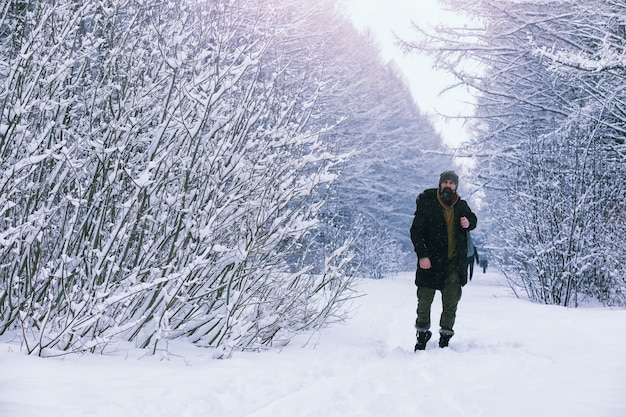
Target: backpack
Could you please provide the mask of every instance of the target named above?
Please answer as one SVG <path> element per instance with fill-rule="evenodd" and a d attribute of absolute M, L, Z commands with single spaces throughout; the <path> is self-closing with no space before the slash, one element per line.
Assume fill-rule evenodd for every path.
<path fill-rule="evenodd" d="M 475 246 L 471 237 L 470 231 L 467 231 L 467 254 L 469 270 L 469 280 L 471 280 L 473 276 L 473 270 L 474 262 L 479 263 L 479 259 L 476 247 Z"/>

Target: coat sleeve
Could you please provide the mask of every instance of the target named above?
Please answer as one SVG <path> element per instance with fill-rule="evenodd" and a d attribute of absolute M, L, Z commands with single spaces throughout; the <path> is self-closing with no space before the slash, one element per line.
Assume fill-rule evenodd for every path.
<path fill-rule="evenodd" d="M 415 213 L 412 224 L 410 230 L 411 240 L 418 258 L 428 257 L 427 249 L 426 244 L 424 238 L 424 216 L 420 214 L 420 200 L 419 195 L 416 201 L 416 208 Z"/>
<path fill-rule="evenodd" d="M 469 206 L 465 200 L 462 200 L 462 203 L 459 212 L 459 218 L 461 217 L 465 217 L 469 220 L 470 224 L 469 228 L 466 230 L 474 230 L 477 226 L 477 217 L 471 210 Z"/>

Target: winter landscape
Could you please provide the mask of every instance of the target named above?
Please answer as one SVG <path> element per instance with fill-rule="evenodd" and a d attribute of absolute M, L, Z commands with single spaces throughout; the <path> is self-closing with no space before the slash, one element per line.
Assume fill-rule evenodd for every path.
<path fill-rule="evenodd" d="M 46 1 L 0 0 L 0 417 L 238 417 L 316 416 L 626 417 L 626 211 L 626 88 L 626 4 L 621 0 L 438 0 L 453 13 L 463 13 L 463 24 L 425 20 L 406 22 L 389 47 L 453 78 L 437 95 L 460 89 L 471 98 L 432 113 L 419 107 L 413 83 L 429 84 L 428 79 L 387 60 L 366 24 L 354 25 L 342 0 L 159 0 Z M 408 235 L 418 193 L 436 187 L 440 172 L 457 169 L 455 188 L 479 218 L 471 237 L 490 266 L 465 287 L 451 345 L 440 350 L 435 336 L 426 350 L 415 353 L 415 244 Z M 465 255 L 462 220 L 449 216 L 446 231 L 429 235 L 457 239 L 456 245 L 442 245 L 450 260 Z M 452 120 L 463 128 L 455 137 L 446 137 L 435 120 Z M 386 20 L 371 8 L 367 19 Z"/>
<path fill-rule="evenodd" d="M 353 302 L 353 318 L 342 325 L 298 339 L 280 351 L 235 354 L 228 360 L 213 359 L 211 350 L 173 343 L 155 356 L 144 356 L 144 352 L 120 346 L 118 351 L 109 355 L 80 355 L 43 359 L 22 354 L 19 344 L 3 339 L 0 349 L 0 417 L 167 417 L 173 416 L 196 417 L 290 417 L 299 416 L 356 417 L 451 416 L 502 417 L 552 416 L 567 417 L 623 417 L 626 413 L 626 361 L 623 354 L 626 343 L 626 310 L 597 307 L 570 308 L 542 305 L 514 297 L 497 270 L 488 270 L 486 274 L 479 272 L 465 288 L 459 311 L 457 333 L 448 349 L 439 349 L 433 337 L 426 351 L 413 353 L 415 296 L 412 273 L 404 273 L 385 280 L 361 280 L 357 287 L 362 296 Z M 433 307 L 434 322 L 439 310 Z"/>

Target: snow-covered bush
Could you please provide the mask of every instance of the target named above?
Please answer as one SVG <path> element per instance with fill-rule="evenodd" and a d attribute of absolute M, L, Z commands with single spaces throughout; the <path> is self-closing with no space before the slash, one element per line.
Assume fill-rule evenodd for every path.
<path fill-rule="evenodd" d="M 176 2 L 111 0 L 100 2 L 4 2 L 0 11 L 0 84 L 0 333 L 19 328 L 27 351 L 46 355 L 49 349 L 71 351 L 102 348 L 118 338 L 156 349 L 160 340 L 185 337 L 205 346 L 246 349 L 286 342 L 295 331 L 318 328 L 339 315 L 342 303 L 349 297 L 351 276 L 343 270 L 349 256 L 341 241 L 327 254 L 323 273 L 313 275 L 305 263 L 298 268 L 286 261 L 303 256 L 300 245 L 315 228 L 327 187 L 335 180 L 338 159 L 322 140 L 326 128 L 309 123 L 319 117 L 318 94 L 326 87 L 318 74 L 323 65 L 301 50 L 300 55 L 282 55 L 297 15 L 277 1 L 273 9 L 250 1 L 181 0 Z M 308 62 L 306 72 L 294 64 Z"/>

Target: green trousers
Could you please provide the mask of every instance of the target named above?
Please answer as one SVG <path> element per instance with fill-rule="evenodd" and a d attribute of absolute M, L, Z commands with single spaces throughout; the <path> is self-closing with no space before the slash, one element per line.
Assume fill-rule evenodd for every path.
<path fill-rule="evenodd" d="M 441 290 L 442 304 L 442 311 L 440 319 L 440 332 L 452 335 L 454 333 L 453 329 L 456 317 L 457 307 L 462 295 L 462 288 L 459 282 L 458 274 L 452 270 L 448 274 L 444 288 Z M 430 329 L 431 323 L 431 307 L 437 290 L 430 288 L 419 286 L 417 289 L 417 298 L 418 302 L 417 309 L 417 317 L 415 326 L 418 331 L 425 331 Z"/>

